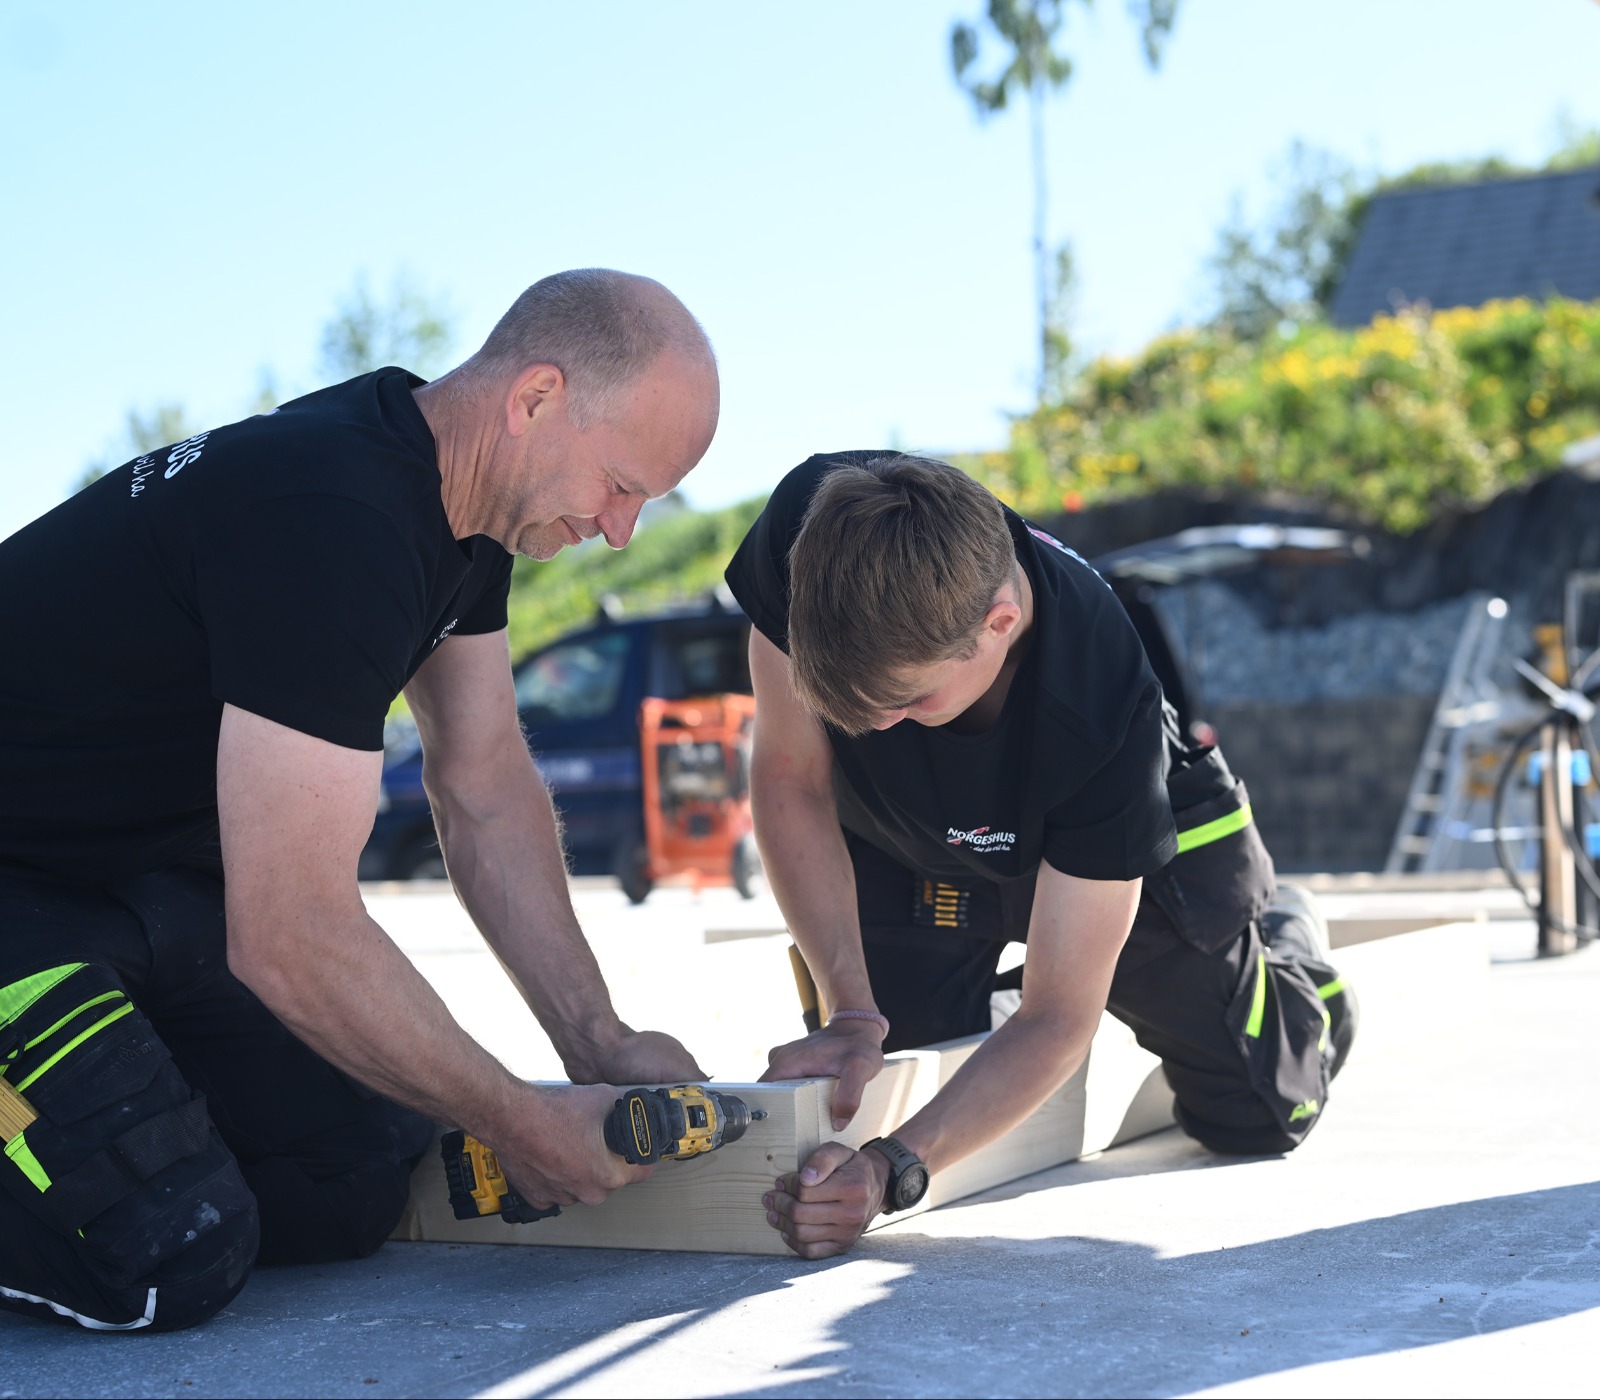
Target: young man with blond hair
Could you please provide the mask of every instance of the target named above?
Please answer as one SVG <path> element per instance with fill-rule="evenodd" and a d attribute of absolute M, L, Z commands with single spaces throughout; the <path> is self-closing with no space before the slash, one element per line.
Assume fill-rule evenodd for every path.
<path fill-rule="evenodd" d="M 752 621 L 751 664 L 758 707 L 752 775 L 756 833 L 774 891 L 831 1016 L 821 1030 L 772 1051 L 768 1078 L 836 1075 L 835 1128 L 847 1123 L 888 1051 L 988 1030 L 998 957 L 1008 940 L 1028 943 L 1020 1005 L 925 1109 L 859 1152 L 828 1143 L 766 1197 L 770 1222 L 798 1254 L 815 1259 L 847 1250 L 878 1212 L 912 1205 L 932 1174 L 1015 1127 L 1079 1067 L 1108 1005 L 1163 1062 L 1183 1130 L 1217 1153 L 1292 1151 L 1318 1121 L 1355 1029 L 1355 999 L 1326 961 L 1326 933 L 1307 895 L 1277 885 L 1243 788 L 1216 750 L 1186 744 L 1123 607 L 1088 563 L 945 463 L 896 454 L 852 452 L 813 457 L 785 477 L 732 560 L 726 579 Z"/>

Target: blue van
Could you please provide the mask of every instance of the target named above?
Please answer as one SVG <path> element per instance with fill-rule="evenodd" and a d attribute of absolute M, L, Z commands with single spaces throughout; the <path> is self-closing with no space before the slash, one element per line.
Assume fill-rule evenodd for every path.
<path fill-rule="evenodd" d="M 725 692 L 751 693 L 748 659 L 749 622 L 724 588 L 705 602 L 634 617 L 619 617 L 614 609 L 604 609 L 591 626 L 566 635 L 523 659 L 513 668 L 519 714 L 531 750 L 560 815 L 573 874 L 616 874 L 630 898 L 643 899 L 650 886 L 640 876 L 645 845 L 638 720 L 640 704 L 647 695 L 672 700 Z M 414 732 L 392 738 L 385 763 L 378 815 L 360 862 L 360 878 L 397 880 L 444 875 L 443 863 L 421 778 L 422 756 Z"/>

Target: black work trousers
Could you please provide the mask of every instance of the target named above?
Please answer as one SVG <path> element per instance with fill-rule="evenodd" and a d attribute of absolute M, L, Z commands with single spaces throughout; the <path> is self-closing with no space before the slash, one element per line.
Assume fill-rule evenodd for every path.
<path fill-rule="evenodd" d="M 1320 989 L 1337 981 L 1332 967 L 1268 948 L 1261 925 L 1305 914 L 1302 904 L 1281 910 L 1269 906 L 1222 937 L 1201 918 L 1182 928 L 1158 895 L 1174 887 L 1171 878 L 1150 880 L 1113 978 L 1107 1008 L 1133 1030 L 1140 1045 L 1160 1058 L 1175 1096 L 1178 1124 L 1211 1150 L 1232 1154 L 1271 1154 L 1294 1149 L 1319 1119 L 1327 1100 L 1329 1071 L 1328 1022 Z M 855 873 L 864 947 L 874 998 L 892 1025 L 885 1049 L 914 1048 L 989 1030 L 997 964 L 1008 941 L 1026 942 L 1034 881 L 952 885 L 910 870 L 853 834 L 847 838 Z M 1270 864 L 1253 838 L 1217 848 L 1187 870 L 1189 903 L 1203 906 L 1209 881 L 1223 887 L 1213 908 L 1237 898 L 1243 884 L 1270 878 Z"/>
<path fill-rule="evenodd" d="M 66 1319 L 97 1330 L 172 1330 L 204 1321 L 237 1294 L 255 1263 L 307 1263 L 361 1257 L 377 1249 L 396 1225 L 407 1201 L 410 1167 L 431 1139 L 432 1124 L 361 1087 L 300 1042 L 227 968 L 221 872 L 197 864 L 105 886 L 71 885 L 11 872 L 0 873 L 0 1072 L 39 1117 L 8 1143 L 0 1171 L 0 1309 Z"/>

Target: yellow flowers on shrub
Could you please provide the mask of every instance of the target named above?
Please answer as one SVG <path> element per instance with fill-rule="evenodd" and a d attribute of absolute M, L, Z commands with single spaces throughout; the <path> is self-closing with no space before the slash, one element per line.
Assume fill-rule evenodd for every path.
<path fill-rule="evenodd" d="M 967 459 L 962 465 L 1016 508 L 1035 515 L 1169 486 L 1279 493 L 1314 500 L 1402 533 L 1420 528 L 1443 508 L 1479 502 L 1556 466 L 1565 446 L 1600 431 L 1600 303 L 1518 299 L 1434 312 L 1414 307 L 1352 331 L 1312 322 L 1258 342 L 1241 341 L 1219 331 L 1197 330 L 1162 336 L 1133 359 L 1108 357 L 1088 365 L 1061 402 L 1048 403 L 1014 423 L 1009 451 Z"/>

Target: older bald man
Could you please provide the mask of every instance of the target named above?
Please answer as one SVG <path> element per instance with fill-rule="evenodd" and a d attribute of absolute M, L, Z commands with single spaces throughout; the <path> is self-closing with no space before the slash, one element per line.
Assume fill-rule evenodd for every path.
<path fill-rule="evenodd" d="M 509 663 L 505 608 L 513 554 L 542 559 L 595 534 L 622 548 L 645 501 L 673 489 L 708 449 L 719 411 L 716 363 L 700 326 L 670 291 L 647 279 L 594 268 L 548 276 L 521 295 L 476 355 L 434 383 L 386 368 L 135 459 L 0 544 L 0 607 L 8 657 L 0 687 L 0 1072 L 39 1117 L 7 1142 L 0 1174 L 0 1306 L 108 1330 L 170 1330 L 204 1321 L 237 1294 L 255 1262 L 313 1262 L 369 1254 L 389 1235 L 406 1201 L 409 1168 L 439 1121 L 464 1127 L 493 1147 L 513 1184 L 536 1205 L 593 1202 L 645 1174 L 604 1150 L 599 1125 L 620 1083 L 704 1077 L 675 1039 L 623 1025 L 572 914 L 554 813 L 519 730 Z M 445 861 L 462 900 L 582 1087 L 549 1091 L 522 1084 L 470 1038 L 362 906 L 355 869 L 378 802 L 384 716 L 402 690 L 418 723 Z"/>

